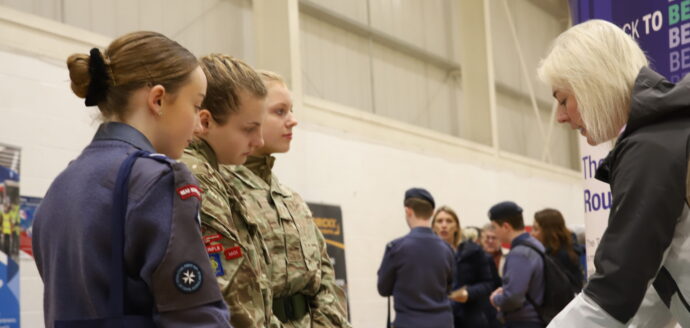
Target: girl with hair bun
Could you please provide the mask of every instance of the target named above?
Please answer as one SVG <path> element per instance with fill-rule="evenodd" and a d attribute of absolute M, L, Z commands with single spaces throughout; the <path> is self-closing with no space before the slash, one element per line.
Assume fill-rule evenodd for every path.
<path fill-rule="evenodd" d="M 177 161 L 199 127 L 198 112 L 206 92 L 206 78 L 195 57 L 186 49 L 163 35 L 152 32 L 134 32 L 115 39 L 103 53 L 96 47 L 87 54 L 74 54 L 67 59 L 72 91 L 89 106 L 97 106 L 104 118 L 92 141 L 51 184 L 37 213 L 33 227 L 33 247 L 36 264 L 44 283 L 44 311 L 46 327 L 229 327 L 229 316 L 218 287 L 203 244 L 198 220 L 198 210 L 201 194 L 196 181 L 185 166 Z"/>

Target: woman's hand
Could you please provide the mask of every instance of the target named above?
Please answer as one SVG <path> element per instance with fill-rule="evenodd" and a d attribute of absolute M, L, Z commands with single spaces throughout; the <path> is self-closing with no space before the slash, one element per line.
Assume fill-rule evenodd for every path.
<path fill-rule="evenodd" d="M 457 302 L 463 303 L 467 302 L 469 296 L 466 288 L 464 287 L 463 287 L 459 289 L 452 292 L 449 296 L 451 299 Z"/>
<path fill-rule="evenodd" d="M 503 293 L 503 288 L 501 287 L 499 287 L 491 294 L 489 299 L 492 306 L 494 306 L 496 309 L 500 311 L 500 309 L 494 302 L 494 296 L 498 295 Z"/>

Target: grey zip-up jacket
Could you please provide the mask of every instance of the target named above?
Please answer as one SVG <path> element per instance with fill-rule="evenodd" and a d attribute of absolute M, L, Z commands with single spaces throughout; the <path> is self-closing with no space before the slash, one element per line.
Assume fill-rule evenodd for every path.
<path fill-rule="evenodd" d="M 641 69 L 633 88 L 630 114 L 625 130 L 619 137 L 615 146 L 597 172 L 597 178 L 610 184 L 613 200 L 608 224 L 595 255 L 594 263 L 597 271 L 582 292 L 551 322 L 550 327 L 664 327 L 671 316 L 685 327 L 690 327 L 690 239 L 689 182 L 688 165 L 690 146 L 690 76 L 675 85 L 647 67 Z"/>

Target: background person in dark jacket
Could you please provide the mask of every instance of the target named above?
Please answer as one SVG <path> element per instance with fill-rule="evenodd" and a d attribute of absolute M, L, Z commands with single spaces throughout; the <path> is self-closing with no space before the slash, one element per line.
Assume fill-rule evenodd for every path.
<path fill-rule="evenodd" d="M 495 229 L 489 222 L 482 228 L 481 239 L 481 244 L 485 252 L 490 255 L 496 267 L 499 278 L 503 275 L 503 267 L 505 263 L 505 258 L 508 252 L 508 250 L 502 247 L 500 242 L 496 236 Z"/>
<path fill-rule="evenodd" d="M 498 265 L 502 265 L 505 261 L 504 249 L 501 246 L 496 236 L 495 229 L 490 222 L 482 227 L 481 240 L 482 247 L 490 262 L 490 266 L 495 288 L 499 288 L 502 284 L 500 271 Z M 484 308 L 485 315 L 489 323 L 489 328 L 502 328 L 503 324 L 497 319 L 498 311 L 489 303 L 488 298 Z"/>
<path fill-rule="evenodd" d="M 581 246 L 573 240 L 573 235 L 566 227 L 562 214 L 558 210 L 546 208 L 535 213 L 533 227 L 531 234 L 543 244 L 546 250 L 546 254 L 552 256 L 567 275 L 574 289 L 579 292 L 582 288 L 583 284 L 583 272 L 580 263 Z"/>
<path fill-rule="evenodd" d="M 470 240 L 461 239 L 462 229 L 456 212 L 446 205 L 437 210 L 432 220 L 432 229 L 450 245 L 456 248 L 453 281 L 453 291 L 450 296 L 453 301 L 454 327 L 459 328 L 468 327 L 479 328 L 490 327 L 485 308 L 488 303 L 488 297 L 491 292 L 499 287 L 492 278 L 491 260 L 479 245 Z"/>
<path fill-rule="evenodd" d="M 424 189 L 413 188 L 406 191 L 404 203 L 407 224 L 411 229 L 410 233 L 389 243 L 386 248 L 382 262 L 378 272 L 377 290 L 381 296 L 394 296 L 395 315 L 394 328 L 444 328 L 453 326 L 453 315 L 448 295 L 452 288 L 453 249 L 432 232 L 430 219 L 434 211 L 435 203 L 430 193 Z"/>
<path fill-rule="evenodd" d="M 490 297 L 491 303 L 501 312 L 507 328 L 540 328 L 545 326 L 535 308 L 543 303 L 544 293 L 544 267 L 541 255 L 531 248 L 520 245 L 530 244 L 543 252 L 544 248 L 541 243 L 524 230 L 524 223 L 522 215 L 522 208 L 513 202 L 507 201 L 494 205 L 489 212 L 489 217 L 497 236 L 502 243 L 511 243 L 511 250 L 506 258 L 503 279 L 503 286 L 493 292 Z"/>

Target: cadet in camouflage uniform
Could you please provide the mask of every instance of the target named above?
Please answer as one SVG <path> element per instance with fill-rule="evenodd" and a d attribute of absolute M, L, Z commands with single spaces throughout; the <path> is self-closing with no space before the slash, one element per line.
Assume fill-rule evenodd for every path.
<path fill-rule="evenodd" d="M 256 223 L 249 220 L 241 203 L 241 198 L 233 188 L 224 181 L 219 171 L 219 164 L 242 164 L 250 152 L 263 144 L 260 127 L 265 115 L 265 104 L 266 90 L 256 72 L 240 60 L 228 56 L 215 54 L 201 58 L 201 66 L 208 79 L 208 90 L 200 111 L 201 131 L 191 146 L 186 149 L 181 161 L 188 166 L 199 182 L 203 193 L 203 199 L 200 210 L 204 242 L 218 282 L 231 314 L 231 323 L 235 328 L 254 327 L 269 327 L 272 319 L 272 295 L 267 275 L 268 255 Z"/>
<path fill-rule="evenodd" d="M 238 189 L 243 196 L 249 216 L 256 219 L 271 257 L 270 267 L 273 296 L 273 314 L 282 322 L 284 327 L 350 327 L 347 318 L 345 296 L 342 289 L 336 285 L 334 271 L 327 253 L 325 239 L 315 224 L 308 206 L 299 195 L 280 183 L 271 171 L 275 159 L 269 154 L 288 151 L 292 137 L 292 129 L 297 123 L 292 114 L 292 102 L 290 93 L 281 77 L 271 72 L 259 71 L 268 91 L 267 102 L 268 112 L 263 127 L 264 146 L 256 150 L 244 166 L 222 166 L 221 170 L 226 180 Z"/>

